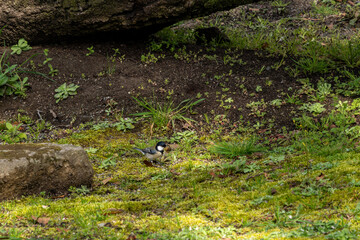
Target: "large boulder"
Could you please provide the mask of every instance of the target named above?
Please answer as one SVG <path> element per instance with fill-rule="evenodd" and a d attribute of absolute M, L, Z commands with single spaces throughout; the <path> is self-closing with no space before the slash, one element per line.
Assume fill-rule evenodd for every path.
<path fill-rule="evenodd" d="M 134 33 L 134 30 L 152 32 L 181 20 L 206 15 L 216 11 L 229 9 L 240 5 L 260 1 L 258 0 L 85 0 L 0 0 L 0 30 L 3 26 L 7 26 L 0 33 L 0 40 L 6 40 L 7 44 L 16 42 L 20 38 L 24 38 L 32 43 L 48 41 L 59 41 L 60 37 L 73 36 L 83 36 L 89 34 L 110 33 L 128 31 L 122 36 L 127 36 L 130 32 Z"/>
<path fill-rule="evenodd" d="M 94 173 L 92 166 L 85 151 L 80 147 L 69 145 L 63 145 L 47 143 L 45 144 L 24 144 L 0 145 L 0 200 L 11 199 L 31 194 L 37 194 L 44 191 L 47 193 L 56 194 L 66 192 L 70 186 L 79 187 L 83 185 L 87 186 L 91 186 Z"/>

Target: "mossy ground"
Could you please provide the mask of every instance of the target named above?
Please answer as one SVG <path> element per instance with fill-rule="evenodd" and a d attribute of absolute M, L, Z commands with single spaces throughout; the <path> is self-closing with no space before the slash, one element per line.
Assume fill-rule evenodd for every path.
<path fill-rule="evenodd" d="M 73 133 L 58 142 L 79 145 L 86 149 L 93 148 L 89 156 L 96 172 L 94 185 L 89 194 L 82 195 L 81 191 L 67 196 L 31 196 L 16 200 L 2 202 L 1 216 L 2 220 L 0 229 L 3 234 L 13 237 L 25 238 L 106 239 L 128 239 L 132 234 L 139 239 L 286 239 L 290 236 L 300 236 L 312 236 L 322 238 L 329 234 L 341 233 L 345 236 L 355 236 L 359 227 L 360 170 L 359 153 L 351 152 L 334 155 L 330 159 L 309 154 L 294 155 L 281 153 L 278 164 L 271 161 L 277 154 L 273 152 L 264 153 L 261 158 L 251 155 L 247 157 L 249 163 L 256 163 L 258 169 L 245 173 L 229 171 L 221 167 L 233 161 L 210 153 L 206 149 L 211 146 L 209 139 L 205 137 L 192 147 L 190 151 L 184 151 L 181 147 L 168 152 L 165 159 L 151 167 L 144 164 L 142 156 L 131 148 L 149 140 L 148 134 L 128 132 L 121 132 L 111 129 L 98 131 L 88 130 Z M 310 225 L 315 226 L 320 222 L 329 225 L 325 236 L 317 229 L 303 233 L 305 226 Z M 106 169 L 100 167 L 102 161 L 113 156 L 114 163 Z M 47 224 L 42 224 L 36 219 L 49 218 Z M 323 167 L 323 163 L 334 163 L 329 168 Z"/>

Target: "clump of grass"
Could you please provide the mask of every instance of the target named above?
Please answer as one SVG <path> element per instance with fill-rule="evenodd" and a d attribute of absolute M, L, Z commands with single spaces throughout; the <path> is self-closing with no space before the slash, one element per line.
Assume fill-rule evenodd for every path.
<path fill-rule="evenodd" d="M 188 122 L 194 121 L 193 120 L 185 116 L 187 111 L 191 111 L 193 107 L 203 101 L 205 99 L 201 99 L 194 101 L 190 99 L 183 100 L 180 104 L 176 105 L 171 101 L 164 103 L 160 103 L 155 100 L 150 102 L 143 98 L 134 98 L 134 99 L 138 105 L 146 109 L 148 111 L 133 114 L 134 116 L 138 116 L 146 118 L 150 118 L 152 126 L 160 128 L 174 129 L 176 120 Z"/>
<path fill-rule="evenodd" d="M 232 158 L 245 155 L 251 154 L 255 152 L 261 152 L 265 151 L 265 147 L 258 143 L 258 139 L 253 136 L 249 138 L 244 140 L 237 139 L 233 141 L 224 141 L 217 143 L 209 149 L 212 153 L 224 155 L 227 157 Z"/>

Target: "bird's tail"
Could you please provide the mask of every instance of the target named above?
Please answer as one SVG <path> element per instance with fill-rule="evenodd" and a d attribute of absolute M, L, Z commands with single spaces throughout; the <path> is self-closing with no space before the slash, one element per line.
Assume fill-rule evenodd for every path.
<path fill-rule="evenodd" d="M 145 154 L 142 149 L 141 149 L 134 147 L 133 149 L 138 151 L 142 153 L 144 156 Z"/>

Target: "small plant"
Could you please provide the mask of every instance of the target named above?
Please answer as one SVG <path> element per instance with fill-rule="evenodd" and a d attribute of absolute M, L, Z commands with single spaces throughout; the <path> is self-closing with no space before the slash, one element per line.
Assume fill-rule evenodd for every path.
<path fill-rule="evenodd" d="M 324 82 L 319 82 L 317 88 L 315 99 L 320 101 L 324 101 L 327 96 L 331 93 L 331 89 L 332 85 L 328 83 Z"/>
<path fill-rule="evenodd" d="M 107 169 L 116 165 L 116 159 L 114 157 L 110 157 L 102 161 L 99 167 L 101 169 Z"/>
<path fill-rule="evenodd" d="M 171 141 L 180 143 L 180 145 L 183 150 L 187 150 L 190 151 L 193 145 L 197 143 L 199 138 L 197 136 L 195 131 L 191 131 L 187 130 L 187 131 L 180 132 L 176 132 L 172 138 L 171 137 Z"/>
<path fill-rule="evenodd" d="M 360 66 L 360 44 L 359 46 L 360 41 L 357 39 L 353 39 L 351 40 L 346 40 L 340 41 L 340 40 L 333 43 L 329 48 L 331 56 L 336 60 L 338 60 L 345 63 L 348 67 L 352 68 Z"/>
<path fill-rule="evenodd" d="M 149 111 L 133 114 L 135 116 L 139 116 L 151 119 L 153 125 L 160 128 L 165 127 L 169 129 L 172 127 L 174 130 L 176 120 L 185 121 L 189 123 L 193 120 L 184 116 L 187 111 L 191 111 L 193 107 L 203 101 L 205 99 L 200 99 L 193 102 L 191 99 L 187 99 L 181 102 L 179 105 L 175 106 L 173 101 L 169 101 L 168 103 L 162 104 L 155 101 L 151 103 L 146 100 L 142 98 L 137 98 L 133 97 L 138 105 L 144 108 Z"/>
<path fill-rule="evenodd" d="M 241 173 L 245 173 L 244 170 L 246 166 L 246 158 L 242 157 L 240 159 L 233 161 L 235 162 L 229 163 L 225 163 L 221 165 L 221 171 L 222 175 L 228 176 L 228 175 L 232 174 Z"/>
<path fill-rule="evenodd" d="M 90 193 L 90 189 L 86 186 L 82 185 L 81 187 L 77 188 L 73 186 L 70 187 L 68 191 L 74 194 L 83 195 L 88 195 L 86 194 Z"/>
<path fill-rule="evenodd" d="M 266 108 L 267 104 L 264 101 L 264 99 L 261 99 L 261 101 L 253 101 L 247 104 L 246 103 L 246 107 L 250 109 L 251 110 L 251 114 L 249 115 L 254 115 L 258 117 L 264 117 L 266 113 Z"/>
<path fill-rule="evenodd" d="M 280 15 L 284 13 L 286 8 L 289 4 L 290 3 L 284 3 L 284 2 L 280 0 L 276 0 L 272 2 L 271 5 L 272 6 L 277 8 L 277 11 L 279 15 Z"/>
<path fill-rule="evenodd" d="M 331 66 L 330 65 L 327 61 L 321 59 L 317 56 L 314 56 L 310 57 L 304 57 L 296 61 L 298 67 L 302 69 L 305 74 L 310 73 L 308 74 L 319 73 L 327 73 L 329 70 Z"/>
<path fill-rule="evenodd" d="M 62 100 L 66 99 L 70 96 L 76 95 L 77 94 L 76 90 L 80 87 L 77 85 L 75 85 L 72 83 L 68 85 L 65 83 L 61 85 L 61 86 L 56 89 L 55 90 L 56 94 L 54 96 L 56 100 L 56 104 L 57 103 Z"/>
<path fill-rule="evenodd" d="M 24 38 L 22 38 L 18 40 L 18 44 L 12 46 L 11 49 L 12 50 L 11 54 L 15 54 L 19 55 L 23 52 L 21 51 L 27 51 L 32 49 L 28 43 Z"/>
<path fill-rule="evenodd" d="M 7 65 L 2 66 L 0 65 L 0 97 L 2 96 L 16 94 L 23 96 L 25 96 L 26 87 L 29 86 L 27 82 L 28 78 L 26 77 L 22 79 L 20 77 L 18 73 L 17 74 L 18 68 L 19 67 L 15 64 L 16 65 L 6 66 Z M 0 63 L 1 63 L 2 58 L 1 60 L 0 58 Z"/>
<path fill-rule="evenodd" d="M 48 49 L 44 49 L 43 51 L 44 55 L 46 58 L 43 62 L 42 65 L 44 65 L 44 66 L 51 61 L 52 61 L 52 57 L 51 59 L 48 55 L 48 51 L 50 51 Z"/>
<path fill-rule="evenodd" d="M 308 111 L 314 115 L 315 116 L 316 116 L 324 112 L 325 111 L 327 110 L 325 109 L 323 104 L 319 103 L 312 103 L 314 104 L 308 103 L 306 103 L 304 104 L 298 109 L 303 110 L 304 110 Z"/>
<path fill-rule="evenodd" d="M 48 64 L 49 70 L 49 74 L 48 72 L 49 76 L 55 77 L 53 76 L 56 76 L 58 73 L 58 69 L 54 69 L 52 65 L 50 63 Z"/>
<path fill-rule="evenodd" d="M 284 102 L 280 99 L 275 99 L 271 101 L 270 104 L 271 105 L 279 108 L 283 103 Z"/>
<path fill-rule="evenodd" d="M 8 122 L 6 122 L 5 125 L 5 129 L 2 131 L 0 131 L 0 139 L 5 142 L 10 144 L 15 143 L 17 143 L 27 139 L 27 135 L 26 134 L 19 131 L 20 127 L 21 129 L 21 124 L 17 125 L 14 125 Z"/>
<path fill-rule="evenodd" d="M 95 52 L 93 48 L 93 46 L 87 48 L 88 52 L 86 55 L 86 56 L 90 56 L 91 55 Z"/>
<path fill-rule="evenodd" d="M 244 140 L 236 139 L 233 141 L 226 141 L 220 142 L 211 147 L 209 150 L 213 153 L 224 155 L 230 158 L 251 154 L 255 152 L 261 152 L 265 150 L 265 148 L 256 142 L 258 141 L 256 137 L 252 137 Z"/>
<path fill-rule="evenodd" d="M 129 118 L 122 118 L 122 117 L 116 120 L 118 121 L 112 125 L 119 131 L 123 131 L 125 132 L 127 130 L 132 129 L 136 126 L 132 125 L 136 122 L 133 119 Z"/>
<path fill-rule="evenodd" d="M 262 91 L 262 87 L 259 85 L 257 85 L 255 91 L 257 92 L 261 92 Z"/>
<path fill-rule="evenodd" d="M 145 63 L 146 64 L 155 63 L 160 59 L 165 57 L 165 55 L 164 54 L 160 54 L 158 57 L 154 54 L 149 52 L 149 53 L 145 55 L 143 54 L 141 57 L 141 62 Z"/>
<path fill-rule="evenodd" d="M 344 71 L 345 76 L 348 77 L 349 80 L 344 82 L 342 82 L 337 78 L 334 79 L 334 80 L 336 84 L 336 92 L 345 96 L 359 96 L 360 94 L 360 76 L 356 76 L 356 75 L 348 71 Z"/>

